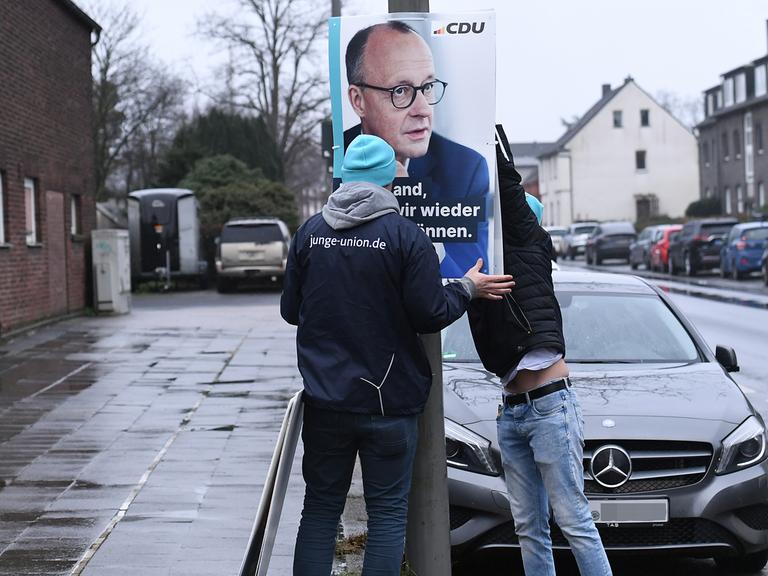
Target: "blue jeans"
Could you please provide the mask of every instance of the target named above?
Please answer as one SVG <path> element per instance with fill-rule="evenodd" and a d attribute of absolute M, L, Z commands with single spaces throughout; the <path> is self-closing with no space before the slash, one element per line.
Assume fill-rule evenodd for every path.
<path fill-rule="evenodd" d="M 293 576 L 330 576 L 340 516 L 343 511 L 357 454 L 361 463 L 364 494 L 368 516 L 368 534 L 362 574 L 366 576 L 399 576 L 402 561 L 412 469 L 418 436 L 418 416 L 387 417 L 378 415 L 366 415 L 324 410 L 305 405 L 302 435 L 304 450 L 302 468 L 306 487 L 303 510 L 295 548 Z"/>
<path fill-rule="evenodd" d="M 583 419 L 576 395 L 571 387 L 522 404 L 505 406 L 497 421 L 498 435 L 510 504 L 527 576 L 555 576 L 549 527 L 550 504 L 556 521 L 569 543 L 582 576 L 610 576 L 611 569 L 598 532 L 593 521 L 583 489 Z"/>

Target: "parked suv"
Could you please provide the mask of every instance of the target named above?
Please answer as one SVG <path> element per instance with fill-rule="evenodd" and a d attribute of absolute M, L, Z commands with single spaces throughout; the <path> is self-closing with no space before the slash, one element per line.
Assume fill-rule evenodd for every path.
<path fill-rule="evenodd" d="M 701 270 L 718 268 L 720 261 L 720 251 L 725 238 L 733 226 L 739 222 L 734 218 L 720 218 L 716 219 L 708 219 L 694 220 L 687 222 L 669 247 L 668 272 L 673 275 L 682 270 L 689 276 L 694 276 Z"/>
<path fill-rule="evenodd" d="M 570 225 L 568 234 L 565 235 L 563 242 L 564 253 L 566 257 L 574 260 L 577 255 L 584 253 L 587 239 L 599 223 L 595 221 L 586 221 L 582 222 L 577 222 Z"/>
<path fill-rule="evenodd" d="M 275 218 L 241 218 L 228 221 L 223 227 L 217 242 L 216 270 L 217 274 L 217 288 L 219 292 L 226 292 L 235 288 L 239 282 L 246 280 L 265 281 L 275 284 L 281 283 L 284 276 L 290 240 L 288 228 L 283 221 Z"/>
<path fill-rule="evenodd" d="M 634 226 L 631 222 L 605 222 L 596 226 L 586 243 L 585 256 L 587 264 L 601 265 L 603 259 L 610 258 L 615 258 L 629 261 L 629 247 L 636 240 L 637 236 Z"/>

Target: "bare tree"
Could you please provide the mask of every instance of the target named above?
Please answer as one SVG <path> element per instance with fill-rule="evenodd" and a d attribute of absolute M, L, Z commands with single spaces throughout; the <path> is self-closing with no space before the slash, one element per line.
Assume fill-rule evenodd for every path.
<path fill-rule="evenodd" d="M 323 69 L 317 49 L 323 42 L 328 11 L 326 4 L 304 0 L 236 0 L 240 9 L 235 16 L 209 15 L 199 26 L 204 35 L 224 45 L 230 51 L 230 59 L 227 69 L 227 84 L 220 93 L 232 101 L 223 103 L 249 110 L 263 119 L 278 151 L 283 178 L 292 181 L 302 152 L 310 147 L 319 154 L 318 137 L 320 120 L 326 115 L 329 101 Z"/>
<path fill-rule="evenodd" d="M 671 114 L 690 130 L 693 130 L 703 119 L 703 104 L 701 99 L 696 97 L 684 97 L 674 92 L 665 90 L 661 90 L 656 93 L 655 98 L 659 105 Z"/>
<path fill-rule="evenodd" d="M 93 95 L 95 158 L 98 200 L 105 199 L 109 194 L 109 185 L 125 178 L 119 172 L 128 170 L 129 180 L 135 173 L 135 162 L 139 154 L 137 149 L 130 150 L 132 145 L 151 155 L 151 163 L 157 161 L 159 131 L 167 129 L 168 119 L 179 114 L 183 97 L 183 84 L 167 71 L 151 61 L 147 47 L 139 41 L 139 18 L 129 7 L 115 8 L 106 4 L 98 4 L 91 11 L 103 27 L 99 42 L 95 45 L 93 53 Z"/>

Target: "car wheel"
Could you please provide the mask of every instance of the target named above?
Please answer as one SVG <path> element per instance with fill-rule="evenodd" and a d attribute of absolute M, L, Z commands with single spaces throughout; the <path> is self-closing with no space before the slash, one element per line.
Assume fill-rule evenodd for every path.
<path fill-rule="evenodd" d="M 691 277 L 696 275 L 697 271 L 690 253 L 687 253 L 684 258 L 685 272 L 687 276 Z"/>
<path fill-rule="evenodd" d="M 595 252 L 593 258 L 595 265 L 601 265 L 602 263 L 602 259 L 597 252 Z"/>
<path fill-rule="evenodd" d="M 719 276 L 722 278 L 727 278 L 727 271 L 725 267 L 725 263 L 722 259 L 719 268 Z"/>
<path fill-rule="evenodd" d="M 744 277 L 743 273 L 739 271 L 737 267 L 735 262 L 733 262 L 731 266 L 731 276 L 733 280 L 740 280 Z"/>
<path fill-rule="evenodd" d="M 744 573 L 757 573 L 761 571 L 768 562 L 768 551 L 762 551 L 760 552 L 732 557 L 716 557 L 715 561 L 719 569 L 727 572 Z"/>
<path fill-rule="evenodd" d="M 639 264 L 635 262 L 633 262 L 631 258 L 629 259 L 630 267 L 633 270 L 637 270 L 639 266 Z"/>
<path fill-rule="evenodd" d="M 676 273 L 676 269 L 675 269 L 672 257 L 671 258 L 671 254 L 668 259 L 668 262 L 667 267 L 669 275 L 674 276 Z"/>
<path fill-rule="evenodd" d="M 768 260 L 767 262 L 763 264 L 762 270 L 763 276 L 763 280 L 765 285 L 768 286 Z"/>

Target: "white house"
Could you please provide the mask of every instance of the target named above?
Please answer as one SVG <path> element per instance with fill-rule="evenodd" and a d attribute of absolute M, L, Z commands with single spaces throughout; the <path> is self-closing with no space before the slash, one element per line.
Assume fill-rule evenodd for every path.
<path fill-rule="evenodd" d="M 699 198 L 699 179 L 697 141 L 691 132 L 628 77 L 620 87 L 611 90 L 610 85 L 603 85 L 602 98 L 574 124 L 550 149 L 539 156 L 539 190 L 544 207 L 544 223 L 550 225 L 566 225 L 579 220 L 615 220 L 644 221 L 659 215 L 682 217 L 688 204 Z"/>

